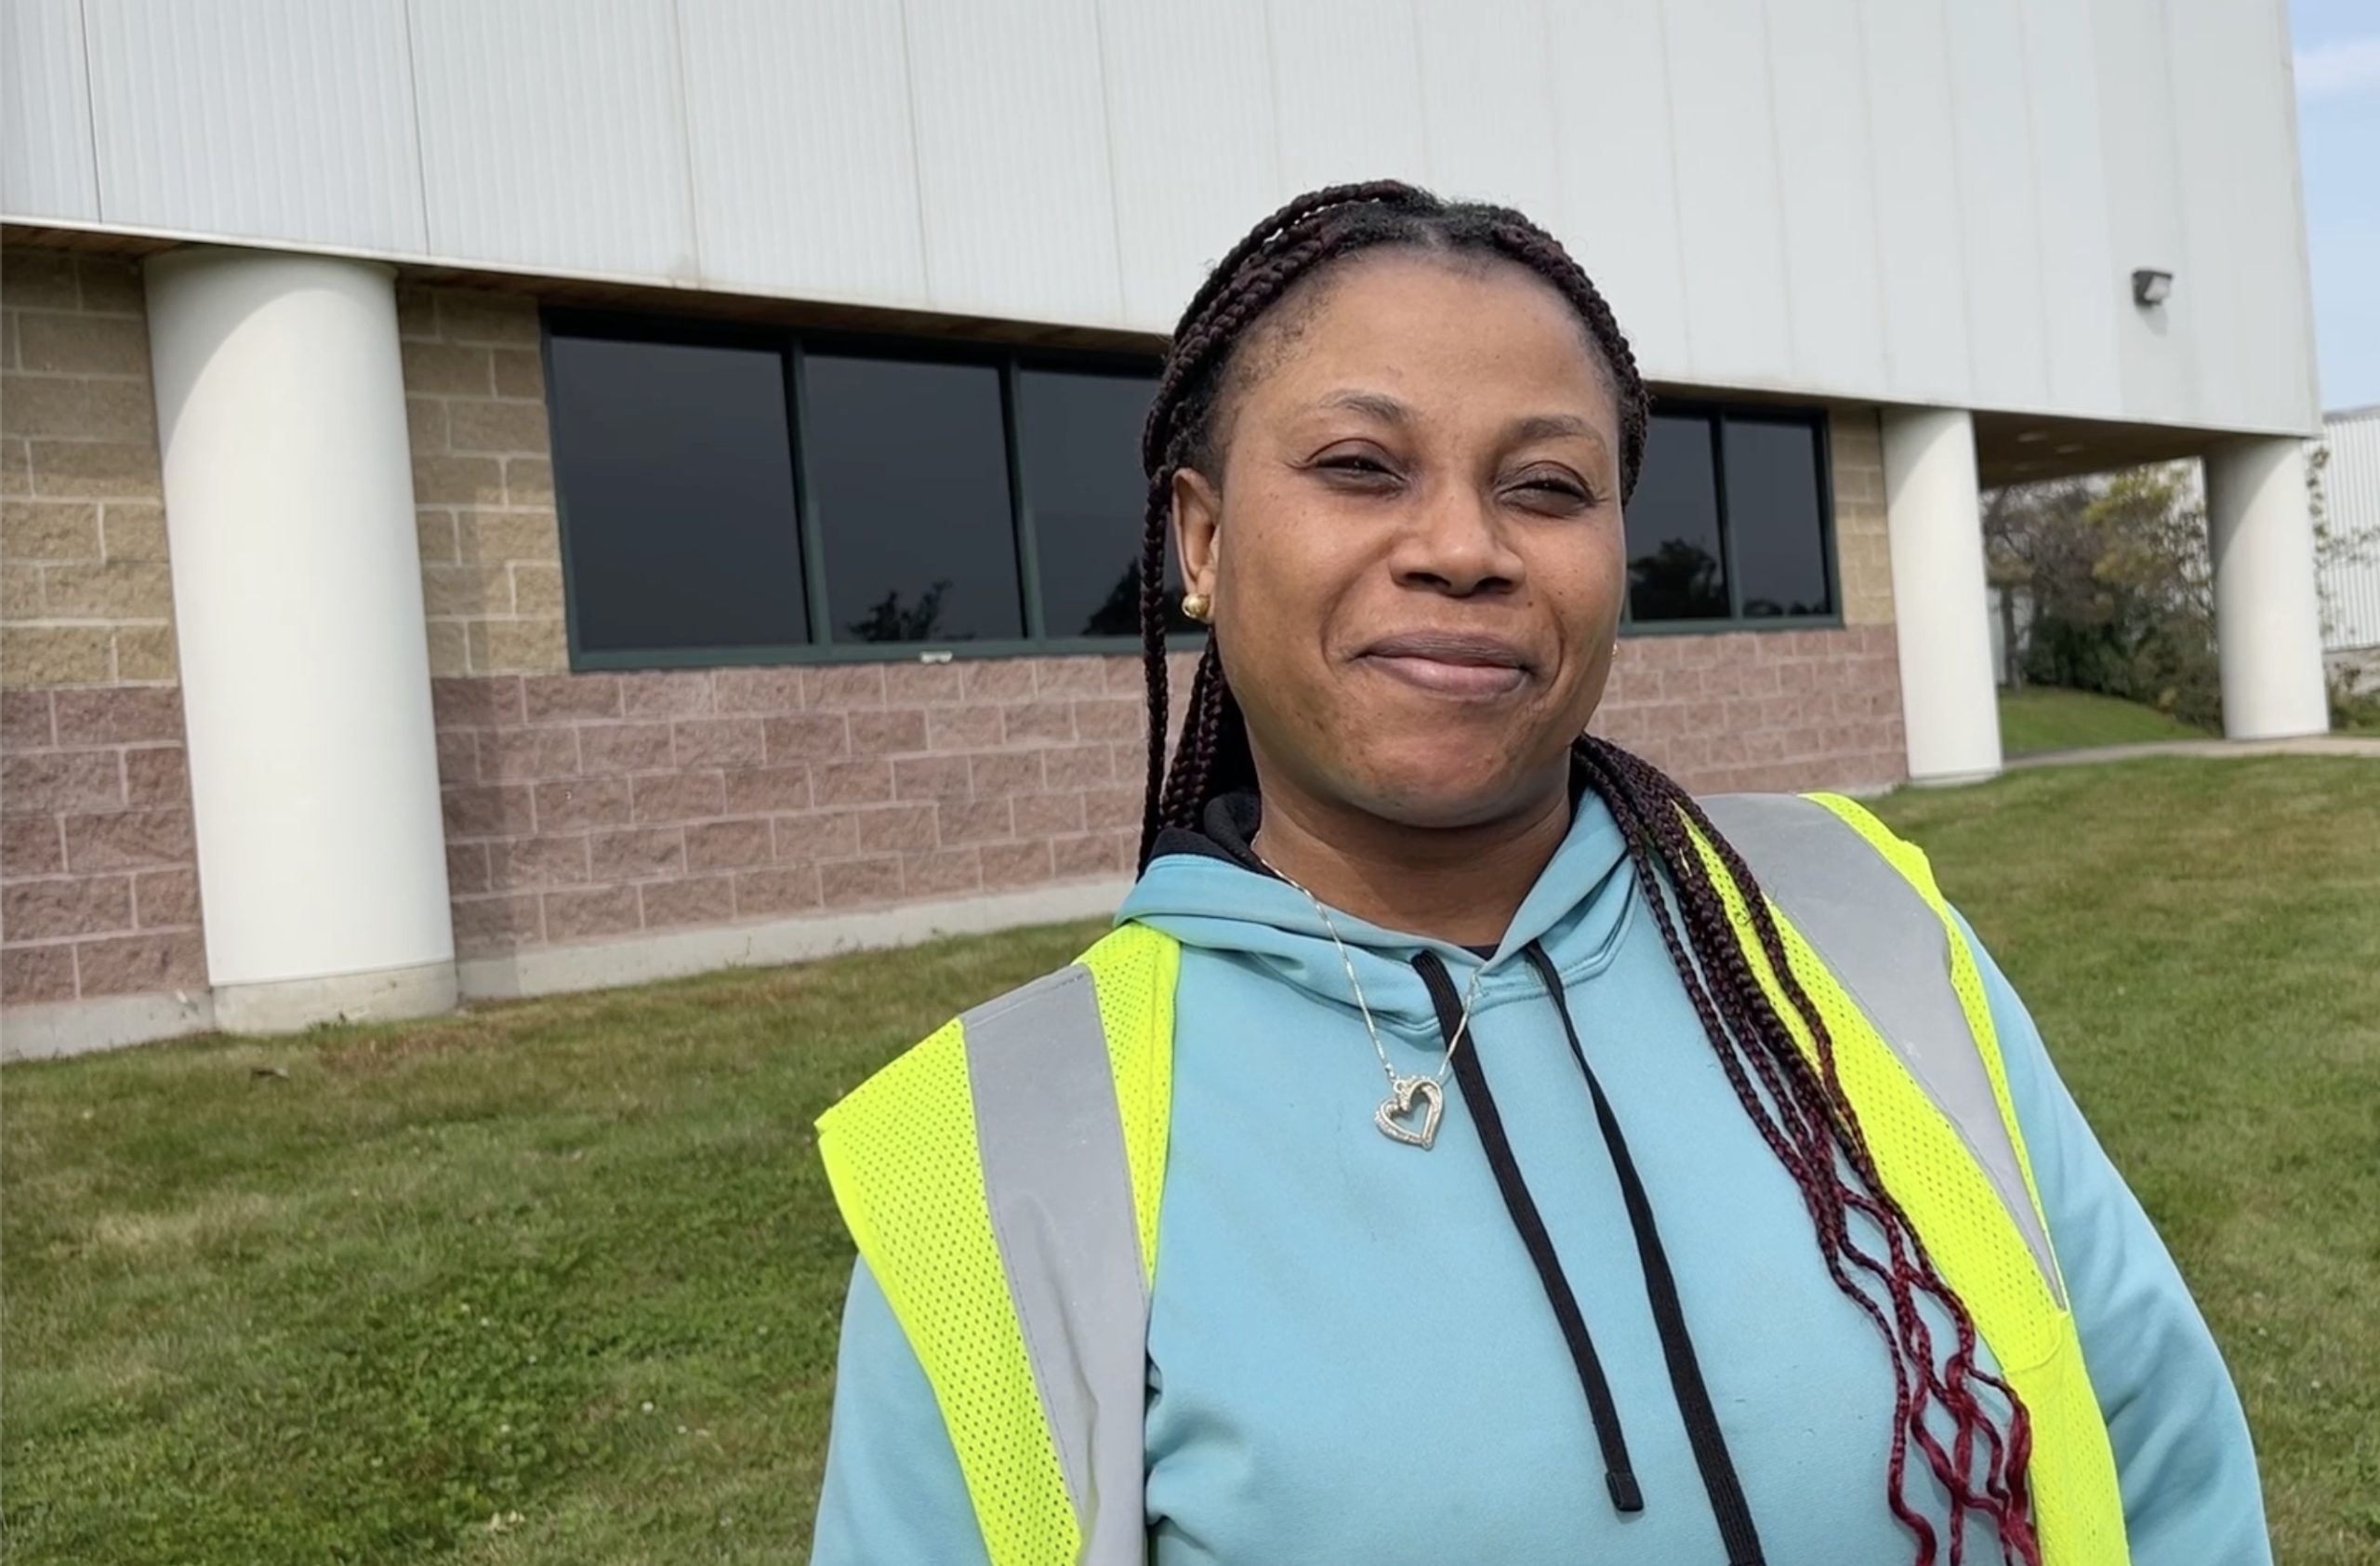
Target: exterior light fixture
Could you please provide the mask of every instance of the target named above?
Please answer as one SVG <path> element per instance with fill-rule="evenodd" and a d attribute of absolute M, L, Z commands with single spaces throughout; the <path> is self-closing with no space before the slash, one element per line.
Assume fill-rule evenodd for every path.
<path fill-rule="evenodd" d="M 2138 268 L 2131 272 L 2132 291 L 2135 303 L 2142 306 L 2161 305 L 2170 297 L 2175 277 L 2171 272 L 2149 268 Z"/>

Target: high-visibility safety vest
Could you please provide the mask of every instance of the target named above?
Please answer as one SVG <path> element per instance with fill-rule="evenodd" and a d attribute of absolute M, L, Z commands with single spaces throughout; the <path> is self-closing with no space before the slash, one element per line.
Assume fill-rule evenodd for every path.
<path fill-rule="evenodd" d="M 1145 1341 L 1167 1159 L 1178 943 L 1144 926 L 1123 925 L 1065 969 L 967 1013 L 895 1060 L 821 1118 L 818 1141 L 843 1218 L 933 1387 L 993 1566 L 1137 1566 L 1145 1559 L 1144 1434 Z M 1782 936 L 1788 967 L 1828 1027 L 1843 1087 L 1858 1112 L 1878 1170 L 2031 1414 L 2034 1516 L 2046 1566 L 2122 1566 L 2129 1559 L 2115 1465 L 2017 1124 L 1982 982 L 1923 855 L 1847 798 L 1743 795 L 1704 801 L 1709 816 L 1752 870 Z M 1753 930 L 1743 894 L 1699 833 L 1695 839 L 1752 971 L 1806 1053 L 1816 1050 Z"/>

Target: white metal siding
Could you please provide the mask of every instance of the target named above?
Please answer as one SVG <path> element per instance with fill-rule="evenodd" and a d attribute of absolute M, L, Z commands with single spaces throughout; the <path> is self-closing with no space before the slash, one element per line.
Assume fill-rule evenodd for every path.
<path fill-rule="evenodd" d="M 2351 550 L 2324 564 L 2320 577 L 2325 613 L 2325 646 L 2330 650 L 2380 648 L 2380 407 L 2332 418 L 2325 427 L 2325 439 L 2330 453 L 2321 479 L 2329 528 L 2352 544 Z"/>
<path fill-rule="evenodd" d="M 85 0 L 99 183 L 111 221 L 170 231 L 201 231 L 238 237 L 271 237 L 294 228 L 327 245 L 379 251 L 419 251 L 426 245 L 412 92 L 406 73 L 385 66 L 404 57 L 405 20 L 403 0 L 249 0 L 229 7 L 213 0 Z"/>
<path fill-rule="evenodd" d="M 911 305 L 929 301 L 902 13 L 897 6 L 783 4 L 781 0 L 679 0 L 695 206 L 701 215 L 701 272 L 707 283 L 758 293 Z"/>
<path fill-rule="evenodd" d="M 2282 0 L 2 0 L 0 207 L 10 217 L 1068 324 L 1165 329 L 1207 261 L 1291 191 L 1389 175 L 1517 203 L 1547 221 L 1606 286 L 1650 377 L 1673 382 L 2265 431 L 2309 432 L 2318 425 Z M 2126 277 L 2143 265 L 2177 274 L 2169 305 L 2135 308 Z"/>
<path fill-rule="evenodd" d="M 70 220 L 95 221 L 100 218 L 92 139 L 80 0 L 7 0 L 0 4 L 0 206 L 7 211 L 42 214 Z"/>
<path fill-rule="evenodd" d="M 566 10 L 545 0 L 409 0 L 430 250 L 461 260 L 693 283 L 699 279 L 673 6 L 651 0 L 572 0 Z"/>

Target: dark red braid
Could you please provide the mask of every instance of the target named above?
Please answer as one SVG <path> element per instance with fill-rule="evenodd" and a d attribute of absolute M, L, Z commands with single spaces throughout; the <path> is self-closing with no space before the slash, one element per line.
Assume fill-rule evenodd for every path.
<path fill-rule="evenodd" d="M 1941 1549 L 1938 1527 L 1908 1498 L 1908 1456 L 1913 1444 L 1949 1498 L 1948 1560 L 1962 1566 L 1970 1513 L 1991 1524 L 2004 1562 L 2040 1566 L 2027 1485 L 2030 1443 L 2029 1413 L 2007 1382 L 1978 1368 L 1973 1317 L 1938 1271 L 1907 1214 L 1884 1186 L 1840 1074 L 1826 1022 L 1788 965 L 1781 936 L 1749 869 L 1685 790 L 1647 763 L 1600 739 L 1582 738 L 1576 750 L 1588 781 L 1614 816 L 1672 962 L 1726 1079 L 1763 1140 L 1799 1188 L 1830 1277 L 1873 1323 L 1891 1360 L 1896 1409 L 1887 1475 L 1888 1506 L 1914 1538 L 1916 1566 L 1932 1566 Z M 1612 384 L 1620 416 L 1621 499 L 1632 494 L 1643 459 L 1650 399 L 1608 303 L 1558 242 L 1518 212 L 1486 205 L 1447 203 L 1401 182 L 1382 181 L 1318 190 L 1269 215 L 1220 261 L 1194 295 L 1176 329 L 1143 437 L 1148 485 L 1142 558 L 1141 614 L 1148 683 L 1149 756 L 1141 859 L 1144 866 L 1164 827 L 1197 827 L 1213 797 L 1255 783 L 1245 728 L 1217 641 L 1210 637 L 1197 668 L 1179 740 L 1169 759 L 1166 558 L 1175 476 L 1191 467 L 1220 483 L 1224 406 L 1251 330 L 1290 292 L 1351 254 L 1388 247 L 1502 258 L 1527 268 L 1570 303 Z M 1745 900 L 1763 954 L 1816 1051 L 1806 1056 L 1739 945 L 1724 898 L 1695 842 L 1699 835 Z M 1955 1343 L 1941 1364 L 1921 1307 L 1928 1301 L 1950 1320 Z M 1855 1234 L 1855 1217 L 1883 1237 L 1883 1254 Z M 1936 1413 L 1953 1427 L 1947 1447 L 1933 1425 Z"/>

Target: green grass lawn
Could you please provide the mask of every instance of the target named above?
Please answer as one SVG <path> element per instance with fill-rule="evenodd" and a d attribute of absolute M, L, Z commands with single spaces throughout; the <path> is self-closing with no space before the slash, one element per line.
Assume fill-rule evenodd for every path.
<path fill-rule="evenodd" d="M 799 1561 L 806 1555 L 848 1255 L 806 1130 L 814 1114 L 886 1056 L 960 1007 L 1064 961 L 1091 934 L 1078 926 L 493 1009 L 431 1024 L 330 1030 L 288 1042 L 187 1043 L 6 1071 L 0 1347 L 7 1368 L 7 1555 L 23 1566 L 176 1563 Z M 2347 1566 L 2380 1547 L 2380 776 L 2363 763 L 2280 759 L 2053 770 L 1887 801 L 1884 813 L 1933 849 L 1939 871 L 2035 1008 L 2077 1095 L 2172 1242 L 2236 1369 L 2257 1431 L 2282 1559 L 2295 1566 Z"/>
<path fill-rule="evenodd" d="M 2010 755 L 2151 741 L 2212 737 L 2211 732 L 2182 723 L 2149 706 L 2092 693 L 2038 686 L 2000 694 L 1999 706 L 2003 753 Z"/>

